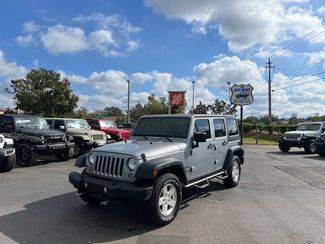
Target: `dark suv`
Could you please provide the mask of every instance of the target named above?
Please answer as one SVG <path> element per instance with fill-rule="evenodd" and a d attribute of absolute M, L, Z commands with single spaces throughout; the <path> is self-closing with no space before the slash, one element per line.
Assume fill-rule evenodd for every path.
<path fill-rule="evenodd" d="M 13 139 L 18 163 L 23 166 L 33 165 L 36 161 L 38 155 L 50 155 L 54 154 L 59 160 L 67 160 L 72 158 L 74 154 L 74 143 L 72 142 L 72 138 L 68 137 L 65 133 L 54 130 L 50 130 L 45 119 L 38 116 L 26 115 L 0 115 L 0 133 Z"/>

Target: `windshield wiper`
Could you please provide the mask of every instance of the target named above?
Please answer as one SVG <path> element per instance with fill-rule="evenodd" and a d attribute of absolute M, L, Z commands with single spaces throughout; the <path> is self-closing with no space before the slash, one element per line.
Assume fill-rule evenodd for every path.
<path fill-rule="evenodd" d="M 142 136 L 145 140 L 149 140 L 147 136 L 143 135 Z"/>
<path fill-rule="evenodd" d="M 169 142 L 173 142 L 172 139 L 171 140 L 168 136 L 158 135 L 156 136 L 158 137 L 162 137 L 169 141 Z"/>

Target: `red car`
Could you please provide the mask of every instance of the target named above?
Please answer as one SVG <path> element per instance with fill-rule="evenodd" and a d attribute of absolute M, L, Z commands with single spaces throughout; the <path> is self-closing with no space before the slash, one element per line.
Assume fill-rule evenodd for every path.
<path fill-rule="evenodd" d="M 115 121 L 107 119 L 86 119 L 88 123 L 92 129 L 99 130 L 105 132 L 105 133 L 110 135 L 112 139 L 116 141 L 129 140 L 131 137 L 131 133 L 129 130 L 125 129 L 121 129 L 117 128 Z"/>

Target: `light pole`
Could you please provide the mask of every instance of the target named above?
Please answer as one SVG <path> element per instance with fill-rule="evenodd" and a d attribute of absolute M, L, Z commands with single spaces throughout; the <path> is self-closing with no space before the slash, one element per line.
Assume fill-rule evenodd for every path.
<path fill-rule="evenodd" d="M 195 106 L 194 108 L 195 104 L 195 82 L 193 79 L 192 84 L 192 113 L 194 113 L 194 110 Z"/>
<path fill-rule="evenodd" d="M 128 94 L 127 109 L 127 120 L 129 124 L 130 122 L 130 85 L 131 85 L 129 80 L 127 80 L 128 86 Z"/>
<path fill-rule="evenodd" d="M 228 87 L 228 93 L 229 99 L 229 103 L 231 103 L 231 99 L 230 88 L 231 82 L 228 81 L 227 83 Z"/>

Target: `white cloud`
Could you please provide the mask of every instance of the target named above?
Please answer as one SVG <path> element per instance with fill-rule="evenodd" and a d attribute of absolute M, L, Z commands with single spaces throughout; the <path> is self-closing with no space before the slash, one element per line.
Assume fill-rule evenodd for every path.
<path fill-rule="evenodd" d="M 325 64 L 325 50 L 322 50 L 322 51 L 310 53 L 308 54 L 309 58 L 308 64 L 311 65 L 312 65 L 322 62 Z"/>
<path fill-rule="evenodd" d="M 16 39 L 17 44 L 21 46 L 28 46 L 30 45 L 35 41 L 33 35 L 31 34 L 27 34 L 29 35 L 22 36 L 18 36 Z"/>
<path fill-rule="evenodd" d="M 193 26 L 194 32 L 206 33 L 206 26 L 216 26 L 220 34 L 228 41 L 228 45 L 231 50 L 237 51 L 245 49 L 258 44 L 269 44 L 274 42 L 278 43 L 289 38 L 287 36 L 300 37 L 312 29 L 321 24 L 321 20 L 310 11 L 291 6 L 287 9 L 281 0 L 267 0 L 263 1 L 257 0 L 222 0 L 218 1 L 210 0 L 199 1 L 195 0 L 145 0 L 146 5 L 153 8 L 157 12 L 163 14 L 170 19 L 180 19 Z"/>
<path fill-rule="evenodd" d="M 140 41 L 138 40 L 131 40 L 127 42 L 127 47 L 128 45 L 127 51 L 133 51 L 139 48 L 140 46 Z"/>
<path fill-rule="evenodd" d="M 143 84 L 151 80 L 152 80 L 152 78 L 151 74 L 147 73 L 143 73 L 137 72 L 136 73 L 132 73 L 130 77 L 130 80 L 133 82 L 135 82 L 139 84 Z"/>
<path fill-rule="evenodd" d="M 23 32 L 26 33 L 33 33 L 39 30 L 40 27 L 33 21 L 26 21 L 28 22 L 24 22 L 23 25 Z"/>
<path fill-rule="evenodd" d="M 72 53 L 85 50 L 88 48 L 88 44 L 86 34 L 85 36 L 85 31 L 80 28 L 74 27 L 64 26 L 60 24 L 48 28 L 46 33 L 41 37 L 41 41 L 44 46 L 50 53 L 55 54 L 68 53 Z"/>
<path fill-rule="evenodd" d="M 321 7 L 317 9 L 317 12 L 320 14 L 325 14 L 325 6 L 321 6 Z"/>
<path fill-rule="evenodd" d="M 287 49 L 282 49 L 281 47 L 268 45 L 269 46 L 262 46 L 260 47 L 255 55 L 257 57 L 262 58 L 277 57 L 281 56 L 282 57 L 290 57 L 294 54 L 293 53 L 291 50 Z"/>

